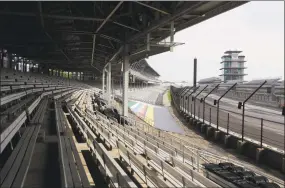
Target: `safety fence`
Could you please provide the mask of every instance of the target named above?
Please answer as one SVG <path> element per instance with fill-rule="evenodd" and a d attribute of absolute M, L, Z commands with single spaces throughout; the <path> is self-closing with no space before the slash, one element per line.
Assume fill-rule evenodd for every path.
<path fill-rule="evenodd" d="M 194 92 L 190 95 L 184 95 L 179 93 L 179 90 L 175 89 L 172 86 L 171 90 L 172 102 L 176 109 L 202 122 L 211 126 L 215 129 L 225 132 L 225 134 L 229 135 L 233 135 L 239 138 L 255 143 L 261 147 L 265 147 L 271 149 L 280 153 L 284 153 L 284 117 L 280 114 L 273 114 L 275 118 L 265 119 L 260 113 L 260 116 L 253 116 L 249 108 L 245 110 L 243 114 L 242 111 L 238 109 L 238 105 L 231 107 L 227 107 L 224 104 L 223 107 L 219 107 L 219 105 L 214 105 L 215 101 L 210 99 L 206 100 L 200 99 L 198 97 L 194 97 L 198 92 Z M 221 99 L 220 103 L 221 105 L 223 101 Z"/>

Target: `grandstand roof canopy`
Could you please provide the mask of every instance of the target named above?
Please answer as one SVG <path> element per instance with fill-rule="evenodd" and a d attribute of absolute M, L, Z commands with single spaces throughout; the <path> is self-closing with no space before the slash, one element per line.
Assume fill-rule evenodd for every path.
<path fill-rule="evenodd" d="M 41 64 L 46 64 L 51 68 L 58 68 L 68 71 L 97 71 L 102 72 L 104 66 L 109 62 L 116 63 L 121 61 L 124 53 L 123 48 L 124 44 L 129 44 L 130 52 L 130 59 L 132 63 L 148 56 L 164 52 L 169 51 L 170 47 L 178 43 L 158 43 L 170 36 L 170 24 L 174 20 L 175 33 L 179 31 L 241 5 L 247 1 L 207 1 L 203 2 L 195 1 L 153 1 L 133 2 L 129 1 L 125 2 L 81 1 L 45 2 L 39 1 L 32 1 L 30 2 L 0 2 L 0 18 L 1 22 L 0 39 L 0 47 L 7 49 L 8 51 L 29 59 Z M 147 39 L 147 33 L 150 33 L 150 51 L 146 51 Z M 118 65 L 111 68 L 119 73 L 121 66 Z M 92 55 L 94 58 L 93 66 L 91 64 Z"/>
<path fill-rule="evenodd" d="M 148 63 L 145 59 L 141 59 L 143 60 L 140 60 L 132 64 L 133 68 L 132 69 L 142 73 L 146 73 L 146 75 L 149 75 L 157 77 L 161 76 L 148 64 Z"/>

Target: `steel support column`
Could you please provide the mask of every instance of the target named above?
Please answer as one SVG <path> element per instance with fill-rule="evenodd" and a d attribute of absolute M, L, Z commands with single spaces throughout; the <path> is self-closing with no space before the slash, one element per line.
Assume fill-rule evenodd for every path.
<path fill-rule="evenodd" d="M 109 106 L 111 103 L 111 64 L 110 62 L 108 66 L 107 81 L 107 99 Z"/>
<path fill-rule="evenodd" d="M 171 42 L 170 52 L 173 52 L 174 36 L 175 29 L 174 26 L 174 21 L 171 21 L 170 25 L 171 23 L 170 30 L 170 44 Z"/>
<path fill-rule="evenodd" d="M 105 83 L 106 86 L 105 89 L 106 93 L 105 98 L 107 101 L 108 102 L 109 102 L 108 97 L 109 99 L 109 67 L 107 66 L 106 70 L 105 68 L 106 72 L 106 79 L 105 77 L 106 81 L 106 85 Z"/>
<path fill-rule="evenodd" d="M 1 54 L 1 63 L 0 67 L 3 68 L 4 66 L 4 51 L 2 47 Z"/>
<path fill-rule="evenodd" d="M 102 94 L 104 98 L 105 92 L 105 69 L 103 69 L 102 78 Z"/>
<path fill-rule="evenodd" d="M 6 54 L 8 55 L 8 59 L 9 65 L 8 67 L 11 69 L 13 69 L 12 55 L 11 53 Z"/>
<path fill-rule="evenodd" d="M 129 66 L 130 68 L 129 59 L 129 47 L 127 44 L 124 49 L 125 54 L 124 52 L 123 70 L 123 116 L 128 116 L 128 94 L 129 78 Z"/>

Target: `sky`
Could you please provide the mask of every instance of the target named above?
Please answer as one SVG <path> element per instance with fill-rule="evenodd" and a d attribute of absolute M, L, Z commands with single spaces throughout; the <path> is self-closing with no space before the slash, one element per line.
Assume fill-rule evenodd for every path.
<path fill-rule="evenodd" d="M 221 57 L 226 50 L 241 50 L 247 62 L 245 63 L 247 76 L 245 76 L 245 80 L 249 80 L 261 78 L 278 77 L 284 78 L 284 1 L 253 1 L 243 5 L 181 31 L 176 33 L 174 37 L 174 42 L 182 42 L 186 44 L 175 47 L 173 52 L 167 52 L 149 57 L 146 61 L 161 75 L 160 79 L 171 81 L 187 81 L 192 82 L 193 78 L 193 59 L 197 57 L 197 80 L 210 77 L 221 75 Z"/>

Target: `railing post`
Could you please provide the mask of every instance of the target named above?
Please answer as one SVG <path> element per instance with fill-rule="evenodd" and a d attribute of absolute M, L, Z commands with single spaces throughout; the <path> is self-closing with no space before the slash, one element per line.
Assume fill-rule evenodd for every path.
<path fill-rule="evenodd" d="M 243 108 L 242 111 L 242 143 L 244 139 L 244 124 L 245 108 L 245 103 L 259 90 L 267 81 L 265 80 L 259 87 L 244 100 L 242 104 L 240 101 L 238 107 L 240 110 L 240 106 L 241 104 Z"/>
<path fill-rule="evenodd" d="M 198 110 L 198 118 L 200 118 L 200 105 L 199 103 Z"/>
<path fill-rule="evenodd" d="M 190 88 L 185 87 L 182 91 L 179 96 L 180 102 L 180 110 L 184 112 L 185 108 L 185 95 L 186 95 L 188 91 L 189 91 L 194 87 L 188 87 Z M 182 105 L 181 103 L 182 100 Z"/>
<path fill-rule="evenodd" d="M 198 96 L 199 95 L 209 86 L 207 85 L 193 98 L 194 104 L 194 119 L 197 119 L 195 118 L 196 112 L 195 114 L 196 110 L 196 99 Z M 195 93 L 197 89 L 198 91 L 199 85 L 195 91 Z"/>
<path fill-rule="evenodd" d="M 244 139 L 244 122 L 245 116 L 244 118 L 245 114 L 245 106 L 243 103 L 242 108 L 242 143 Z"/>
<path fill-rule="evenodd" d="M 222 98 L 232 89 L 238 84 L 236 83 L 232 85 L 226 92 L 222 94 L 218 100 L 214 100 L 214 104 L 215 106 L 217 102 L 217 124 L 216 122 L 217 126 L 216 124 L 216 130 L 220 129 L 219 128 L 219 103 Z"/>
<path fill-rule="evenodd" d="M 229 114 L 228 112 L 227 121 L 227 136 L 229 133 Z"/>
<path fill-rule="evenodd" d="M 210 116 L 209 123 L 211 126 L 211 107 L 210 110 Z"/>
<path fill-rule="evenodd" d="M 197 91 L 200 86 L 199 86 L 195 88 L 194 88 L 192 92 L 188 95 L 188 103 L 190 99 L 190 97 L 193 93 Z M 194 119 L 195 117 L 195 100 L 194 102 Z M 192 116 L 192 107 L 191 108 L 191 118 Z M 189 91 L 193 88 L 194 87 L 192 87 Z M 192 106 L 192 102 L 191 101 L 191 106 Z"/>
<path fill-rule="evenodd" d="M 192 116 L 192 102 L 191 104 L 191 118 Z"/>
<path fill-rule="evenodd" d="M 218 132 L 219 128 L 219 103 L 218 101 L 217 108 L 217 122 L 216 129 Z"/>
<path fill-rule="evenodd" d="M 263 118 L 261 118 L 261 132 L 260 143 L 261 149 L 263 146 Z"/>

